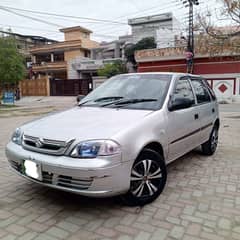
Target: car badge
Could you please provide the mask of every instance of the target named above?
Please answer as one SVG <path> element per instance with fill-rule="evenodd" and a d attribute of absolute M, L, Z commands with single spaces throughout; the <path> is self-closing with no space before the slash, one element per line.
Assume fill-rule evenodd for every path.
<path fill-rule="evenodd" d="M 37 139 L 35 143 L 37 148 L 39 148 L 43 147 L 44 143 L 43 145 L 43 139 L 38 139 L 38 141 Z"/>

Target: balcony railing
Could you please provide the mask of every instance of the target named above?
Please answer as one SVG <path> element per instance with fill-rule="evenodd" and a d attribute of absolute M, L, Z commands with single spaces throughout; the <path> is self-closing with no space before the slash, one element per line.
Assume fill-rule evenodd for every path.
<path fill-rule="evenodd" d="M 56 70 L 65 70 L 67 67 L 67 62 L 63 61 L 59 61 L 57 62 L 44 62 L 33 64 L 32 67 L 33 71 L 39 71 Z"/>
<path fill-rule="evenodd" d="M 82 47 L 82 41 L 80 40 L 71 40 L 73 41 L 68 41 L 60 42 L 52 44 L 45 45 L 32 48 L 31 48 L 30 52 L 33 54 L 42 53 L 49 53 L 53 52 L 64 51 L 66 49 L 73 49 Z"/>

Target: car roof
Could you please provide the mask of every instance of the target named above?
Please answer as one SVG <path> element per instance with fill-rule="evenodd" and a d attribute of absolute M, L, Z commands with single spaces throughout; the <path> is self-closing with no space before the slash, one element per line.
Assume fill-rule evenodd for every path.
<path fill-rule="evenodd" d="M 153 74 L 156 75 L 154 74 L 159 75 L 171 75 L 177 77 L 186 76 L 197 77 L 201 77 L 200 75 L 196 75 L 187 73 L 175 72 L 141 72 L 139 73 L 135 73 L 121 74 L 124 75 L 130 75 L 128 76 L 135 75 L 151 75 Z"/>

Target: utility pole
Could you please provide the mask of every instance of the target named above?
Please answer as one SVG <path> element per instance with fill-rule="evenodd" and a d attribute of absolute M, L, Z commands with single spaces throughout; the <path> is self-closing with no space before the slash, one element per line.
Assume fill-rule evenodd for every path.
<path fill-rule="evenodd" d="M 188 37 L 188 41 L 186 54 L 187 68 L 187 72 L 189 73 L 193 73 L 194 57 L 194 38 L 193 23 L 194 17 L 193 19 L 194 14 L 193 9 L 194 11 L 194 5 L 199 5 L 199 1 L 197 0 L 182 0 L 184 5 L 184 6 L 189 8 L 189 22 Z"/>

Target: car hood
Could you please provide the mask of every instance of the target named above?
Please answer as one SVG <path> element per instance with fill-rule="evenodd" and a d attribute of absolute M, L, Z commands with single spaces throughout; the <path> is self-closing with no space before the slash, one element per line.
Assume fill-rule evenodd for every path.
<path fill-rule="evenodd" d="M 109 139 L 120 131 L 125 129 L 129 127 L 137 122 L 147 115 L 153 111 L 143 110 L 117 109 L 109 108 L 85 107 L 76 107 L 69 110 L 51 115 L 27 124 L 22 127 L 24 134 L 31 136 L 55 140 L 66 141 L 74 139 L 81 141 L 83 140 L 100 139 Z"/>

